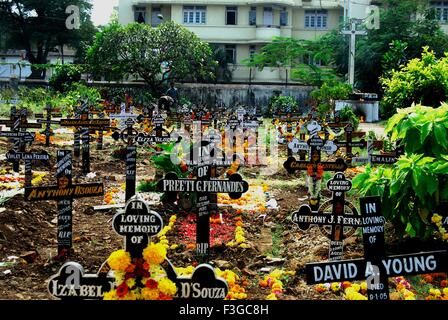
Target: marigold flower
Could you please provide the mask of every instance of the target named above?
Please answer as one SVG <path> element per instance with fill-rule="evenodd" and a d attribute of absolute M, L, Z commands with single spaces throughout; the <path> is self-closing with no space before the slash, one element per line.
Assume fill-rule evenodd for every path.
<path fill-rule="evenodd" d="M 111 268 L 111 269 L 119 271 L 125 271 L 127 268 L 131 263 L 131 257 L 129 253 L 123 250 L 118 250 L 114 252 L 113 252 L 108 259 L 108 263 Z"/>
<path fill-rule="evenodd" d="M 158 288 L 160 291 L 162 293 L 166 295 L 173 296 L 176 294 L 177 290 L 176 284 L 167 278 L 164 278 L 160 280 L 158 284 Z"/>
<path fill-rule="evenodd" d="M 159 291 L 156 289 L 150 289 L 145 287 L 141 289 L 141 298 L 145 300 L 157 300 L 159 296 Z"/>
<path fill-rule="evenodd" d="M 150 243 L 143 251 L 143 257 L 147 263 L 152 264 L 161 264 L 166 258 L 166 253 L 167 255 L 166 248 L 162 245 L 164 244 L 157 243 L 159 244 Z"/>
<path fill-rule="evenodd" d="M 111 290 L 111 291 L 104 293 L 103 298 L 103 300 L 118 300 L 118 298 L 116 290 Z"/>

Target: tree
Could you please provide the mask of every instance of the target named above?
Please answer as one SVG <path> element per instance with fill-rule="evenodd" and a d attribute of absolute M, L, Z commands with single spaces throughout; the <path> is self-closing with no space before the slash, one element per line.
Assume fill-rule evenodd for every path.
<path fill-rule="evenodd" d="M 419 103 L 426 105 L 437 107 L 448 98 L 448 53 L 442 59 L 437 59 L 435 53 L 425 47 L 422 54 L 421 59 L 417 58 L 413 59 L 406 65 L 397 70 L 392 71 L 388 77 L 381 78 L 384 90 L 384 96 L 381 104 L 383 117 L 389 117 L 396 113 L 397 109 L 410 107 L 414 103 Z"/>
<path fill-rule="evenodd" d="M 21 49 L 26 51 L 26 55 L 29 62 L 34 65 L 38 64 L 46 64 L 49 53 L 59 47 L 62 55 L 64 45 L 69 45 L 82 51 L 84 44 L 90 40 L 95 31 L 90 19 L 90 13 L 91 5 L 88 0 L 2 0 L 0 3 L 0 21 L 2 21 L 2 31 L 4 28 L 7 38 L 5 46 L 11 49 Z M 70 14 L 65 13 L 68 6 L 76 6 L 79 10 L 80 29 L 68 29 L 66 25 L 67 18 L 70 20 Z M 34 66 L 30 78 L 45 78 L 45 69 L 37 68 Z M 82 53 L 78 52 L 81 58 Z"/>
<path fill-rule="evenodd" d="M 381 92 L 381 86 L 378 80 L 383 74 L 398 68 L 402 64 L 412 59 L 420 56 L 422 47 L 427 46 L 435 52 L 436 56 L 441 57 L 448 48 L 448 37 L 441 29 L 434 9 L 427 7 L 428 1 L 424 0 L 384 0 L 380 13 L 380 28 L 376 30 L 368 30 L 368 36 L 357 38 L 356 61 L 356 87 L 365 92 Z M 337 32 L 333 32 L 324 36 L 319 40 L 320 46 L 333 48 L 332 60 L 339 74 L 347 74 L 348 65 L 348 37 L 342 36 Z"/>
<path fill-rule="evenodd" d="M 255 54 L 252 57 L 241 61 L 249 67 L 257 67 L 260 71 L 267 67 L 276 68 L 291 68 L 291 79 L 300 81 L 305 84 L 316 85 L 321 85 L 324 81 L 335 77 L 333 70 L 331 68 L 319 67 L 313 62 L 320 60 L 326 65 L 331 57 L 329 48 L 320 47 L 320 43 L 314 41 L 300 40 L 292 38 L 274 37 L 272 42 L 263 46 L 260 52 Z"/>
<path fill-rule="evenodd" d="M 94 75 L 110 77 L 114 75 L 115 79 L 133 75 L 139 76 L 150 86 L 153 91 L 157 92 L 164 83 L 172 81 L 193 81 L 213 77 L 213 73 L 216 63 L 212 58 L 212 52 L 210 46 L 206 43 L 201 41 L 196 35 L 173 21 L 160 24 L 155 29 L 148 25 L 137 23 L 133 23 L 126 26 L 121 26 L 117 24 L 112 24 L 104 28 L 102 32 L 97 35 L 94 43 L 88 51 L 88 60 Z"/>

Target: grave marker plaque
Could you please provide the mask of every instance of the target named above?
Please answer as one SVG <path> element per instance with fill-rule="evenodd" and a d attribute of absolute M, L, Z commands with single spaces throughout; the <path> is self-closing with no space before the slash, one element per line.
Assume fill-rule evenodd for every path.
<path fill-rule="evenodd" d="M 107 274 L 85 274 L 83 267 L 79 263 L 73 262 L 67 262 L 62 266 L 57 274 L 50 278 L 48 285 L 49 294 L 53 297 L 65 300 L 102 300 L 105 293 L 113 289 L 114 287 L 115 278 Z"/>
<path fill-rule="evenodd" d="M 130 253 L 132 258 L 141 258 L 143 250 L 148 246 L 148 236 L 151 237 L 156 235 L 163 229 L 163 220 L 157 212 L 150 210 L 146 202 L 135 197 L 132 197 L 127 203 L 124 212 L 116 214 L 113 219 L 113 228 L 115 232 L 125 238 L 125 250 Z"/>

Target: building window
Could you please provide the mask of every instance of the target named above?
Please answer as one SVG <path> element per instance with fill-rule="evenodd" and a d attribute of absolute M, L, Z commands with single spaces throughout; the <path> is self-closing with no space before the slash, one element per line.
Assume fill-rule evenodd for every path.
<path fill-rule="evenodd" d="M 253 62 L 253 58 L 256 53 L 256 47 L 255 45 L 251 45 L 250 47 L 249 45 L 249 53 L 250 61 Z"/>
<path fill-rule="evenodd" d="M 236 45 L 225 45 L 226 61 L 231 64 L 236 64 Z"/>
<path fill-rule="evenodd" d="M 205 24 L 206 22 L 206 6 L 184 6 L 183 9 L 183 20 L 185 24 Z"/>
<path fill-rule="evenodd" d="M 280 12 L 280 26 L 287 26 L 288 24 L 288 13 L 284 7 Z"/>
<path fill-rule="evenodd" d="M 158 26 L 162 21 L 158 16 L 161 15 L 161 8 L 159 7 L 153 7 L 152 9 L 151 22 L 151 26 L 154 27 Z"/>
<path fill-rule="evenodd" d="M 448 1 L 432 1 L 431 3 L 431 7 L 433 7 L 435 9 L 436 13 L 436 18 L 441 22 L 447 23 L 448 21 Z"/>
<path fill-rule="evenodd" d="M 263 24 L 266 26 L 272 26 L 273 22 L 273 14 L 272 7 L 264 7 L 263 14 Z"/>
<path fill-rule="evenodd" d="M 257 15 L 256 7 L 251 7 L 249 13 L 249 25 L 256 25 L 256 13 Z"/>
<path fill-rule="evenodd" d="M 308 29 L 326 29 L 327 27 L 327 19 L 328 15 L 327 10 L 305 10 L 305 28 Z"/>
<path fill-rule="evenodd" d="M 230 6 L 226 7 L 226 24 L 229 25 L 236 25 L 237 23 L 237 7 L 233 6 Z"/>
<path fill-rule="evenodd" d="M 134 12 L 134 21 L 140 23 L 146 23 L 146 7 L 135 7 Z"/>

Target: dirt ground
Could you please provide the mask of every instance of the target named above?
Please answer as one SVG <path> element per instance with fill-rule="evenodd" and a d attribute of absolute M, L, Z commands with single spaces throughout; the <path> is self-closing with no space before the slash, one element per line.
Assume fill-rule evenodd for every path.
<path fill-rule="evenodd" d="M 341 299 L 341 297 L 330 293 L 318 294 L 313 287 L 305 284 L 305 263 L 323 261 L 327 259 L 329 242 L 315 226 L 303 233 L 289 220 L 290 214 L 306 201 L 307 190 L 303 182 L 303 176 L 289 177 L 284 170 L 270 177 L 255 177 L 256 168 L 246 168 L 240 172 L 250 184 L 262 180 L 268 184 L 270 196 L 276 199 L 279 206 L 278 210 L 268 210 L 265 219 L 256 213 L 243 213 L 243 219 L 248 248 L 230 248 L 223 246 L 212 247 L 209 262 L 213 265 L 237 272 L 247 283 L 246 289 L 249 299 L 263 299 L 270 293 L 268 289 L 261 288 L 257 283 L 272 270 L 278 268 L 296 271 L 296 276 L 291 278 L 284 285 L 285 290 L 282 299 Z M 17 256 L 16 264 L 0 267 L 0 299 L 36 300 L 51 298 L 47 291 L 47 282 L 50 277 L 57 273 L 63 262 L 53 260 L 57 253 L 57 205 L 55 201 L 25 202 L 22 194 L 5 203 L 6 210 L 0 213 L 0 262 L 8 261 L 8 257 Z M 87 273 L 96 273 L 103 263 L 113 251 L 122 248 L 124 240 L 113 231 L 111 222 L 114 212 L 109 211 L 92 214 L 91 206 L 103 204 L 103 197 L 74 200 L 73 223 L 73 246 L 74 252 L 70 259 L 80 263 Z M 109 146 L 111 139 L 107 138 L 104 152 L 96 150 L 95 144 L 91 142 L 91 154 L 92 172 L 96 172 L 96 180 L 103 180 L 107 191 L 124 183 L 124 162 L 111 157 L 112 150 Z M 185 267 L 197 262 L 193 251 L 180 246 L 176 249 L 169 251 L 169 260 L 177 267 Z M 349 259 L 362 257 L 363 253 L 361 237 L 353 236 L 345 241 L 344 258 Z M 146 164 L 147 155 L 141 152 L 138 161 L 138 180 L 154 178 L 154 168 Z M 55 169 L 53 160 L 50 165 L 50 172 L 40 184 L 45 185 L 55 184 Z M 47 149 L 43 144 L 34 144 L 32 151 L 45 150 L 52 155 L 62 147 L 53 145 Z M 178 225 L 167 235 L 171 243 L 178 243 Z M 0 141 L 0 154 L 4 154 L 9 148 L 5 141 Z M 166 226 L 170 215 L 159 207 L 163 217 Z M 3 160 L 0 163 L 1 168 L 8 168 L 12 165 Z M 177 211 L 179 224 L 186 217 Z M 81 171 L 80 165 L 76 165 L 74 169 L 75 175 Z M 34 170 L 48 171 L 47 167 L 38 167 Z M 324 192 L 324 196 L 329 197 L 329 194 Z M 81 177 L 80 182 L 86 179 Z"/>

